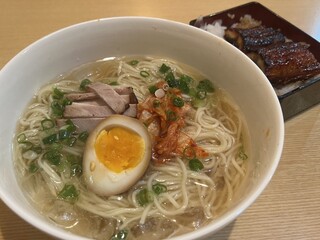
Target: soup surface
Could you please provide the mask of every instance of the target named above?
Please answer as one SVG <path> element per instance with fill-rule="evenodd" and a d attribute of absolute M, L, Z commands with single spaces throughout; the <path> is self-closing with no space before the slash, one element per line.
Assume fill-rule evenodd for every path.
<path fill-rule="evenodd" d="M 95 239 L 161 239 L 179 235 L 192 231 L 206 225 L 226 210 L 231 203 L 246 174 L 246 167 L 249 160 L 245 141 L 247 134 L 244 120 L 239 109 L 229 96 L 200 73 L 188 66 L 166 59 L 147 57 L 125 57 L 105 59 L 84 65 L 58 78 L 38 91 L 19 120 L 14 142 L 16 171 L 23 189 L 30 200 L 40 212 L 57 225 L 79 235 Z M 101 178 L 95 175 L 98 166 L 102 167 Z"/>

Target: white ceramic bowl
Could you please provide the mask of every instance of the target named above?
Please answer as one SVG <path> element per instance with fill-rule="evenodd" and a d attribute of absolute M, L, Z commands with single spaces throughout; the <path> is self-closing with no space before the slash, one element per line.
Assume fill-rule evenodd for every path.
<path fill-rule="evenodd" d="M 252 152 L 252 160 L 242 193 L 227 212 L 207 226 L 195 231 L 173 239 L 199 239 L 206 238 L 232 221 L 250 205 L 259 196 L 270 180 L 276 169 L 281 155 L 284 137 L 284 126 L 281 109 L 276 96 L 269 82 L 264 75 L 253 62 L 238 50 L 225 41 L 199 29 L 180 23 L 165 20 L 140 17 L 124 17 L 120 18 L 101 19 L 83 23 L 63 29 L 47 36 L 29 46 L 12 59 L 0 72 L 0 114 L 0 195 L 2 200 L 16 213 L 25 220 L 40 229 L 58 238 L 65 239 L 85 239 L 58 228 L 49 222 L 42 216 L 28 203 L 17 182 L 13 166 L 12 141 L 17 121 L 28 103 L 38 88 L 57 76 L 82 64 L 107 57 L 131 55 L 143 55 L 160 56 L 177 60 L 194 67 L 212 79 L 221 87 L 231 94 L 244 113 L 249 129 Z"/>

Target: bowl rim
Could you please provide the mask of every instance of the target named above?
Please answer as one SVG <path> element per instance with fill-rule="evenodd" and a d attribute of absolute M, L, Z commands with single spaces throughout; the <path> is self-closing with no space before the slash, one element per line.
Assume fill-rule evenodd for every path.
<path fill-rule="evenodd" d="M 223 216 L 205 226 L 191 232 L 171 238 L 170 239 L 175 240 L 203 238 L 214 232 L 216 232 L 232 222 L 258 198 L 271 180 L 280 161 L 284 143 L 284 123 L 281 108 L 275 92 L 274 92 L 272 101 L 276 111 L 278 127 L 278 147 L 275 152 L 273 161 L 260 184 L 250 195 L 251 196 L 245 198 L 232 209 L 223 215 Z M 244 54 L 235 47 L 210 33 L 181 22 L 165 19 L 153 17 L 135 16 L 121 16 L 117 17 L 112 17 L 95 19 L 74 24 L 60 29 L 46 35 L 32 43 L 23 49 L 4 65 L 4 66 L 0 71 L 0 80 L 2 76 L 2 73 L 19 59 L 42 42 L 46 41 L 52 37 L 81 27 L 93 25 L 99 22 L 118 21 L 138 21 L 161 22 L 179 28 L 189 29 L 195 32 L 208 35 L 213 39 L 214 37 L 218 41 L 222 41 L 226 44 L 228 44 L 241 54 Z M 0 198 L 10 209 L 27 222 L 42 231 L 52 236 L 60 238 L 66 238 L 72 240 L 88 239 L 72 233 L 70 233 L 61 228 L 56 229 L 54 224 L 49 225 L 45 224 L 42 220 L 34 218 L 30 219 L 30 213 L 26 212 L 23 207 L 12 203 L 12 198 L 6 195 L 0 187 Z M 265 77 L 267 86 L 269 84 L 270 92 L 274 90 L 268 80 Z"/>

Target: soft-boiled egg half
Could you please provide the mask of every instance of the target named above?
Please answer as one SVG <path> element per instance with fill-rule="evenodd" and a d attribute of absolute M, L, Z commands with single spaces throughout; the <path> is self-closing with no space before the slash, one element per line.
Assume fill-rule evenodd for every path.
<path fill-rule="evenodd" d="M 151 139 L 146 127 L 138 120 L 133 118 L 121 115 L 114 115 L 107 118 L 97 125 L 97 126 L 90 134 L 87 140 L 84 153 L 83 164 L 83 171 L 85 182 L 90 190 L 101 196 L 109 196 L 125 192 L 141 178 L 145 172 L 149 164 L 151 157 Z"/>

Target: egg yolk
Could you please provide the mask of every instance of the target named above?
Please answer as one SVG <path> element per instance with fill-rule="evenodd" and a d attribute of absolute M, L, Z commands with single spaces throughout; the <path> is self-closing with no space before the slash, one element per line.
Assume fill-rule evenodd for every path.
<path fill-rule="evenodd" d="M 133 131 L 125 128 L 119 127 L 115 127 L 108 130 L 104 130 L 100 132 L 97 138 L 94 146 L 96 154 L 100 162 L 101 162 L 110 170 L 114 172 L 119 173 L 124 170 L 136 167 L 140 163 L 144 156 L 145 150 L 145 143 L 143 138 L 139 135 Z"/>

